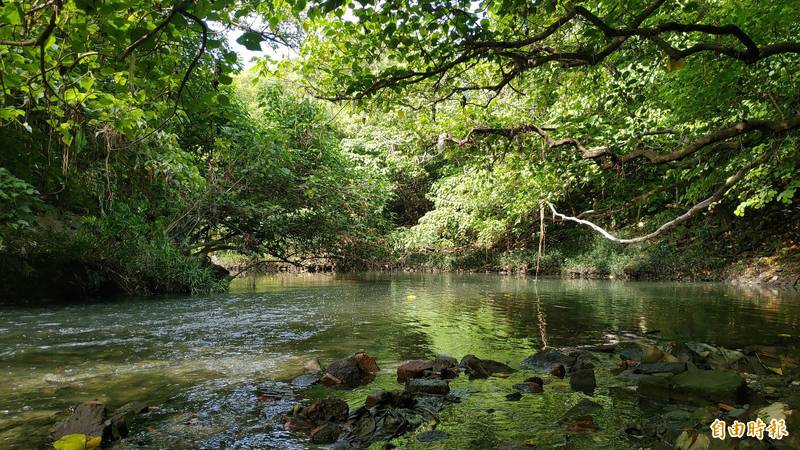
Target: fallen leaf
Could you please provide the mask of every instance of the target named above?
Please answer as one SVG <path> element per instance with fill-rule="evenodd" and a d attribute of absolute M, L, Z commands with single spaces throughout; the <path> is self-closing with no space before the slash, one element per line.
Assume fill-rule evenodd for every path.
<path fill-rule="evenodd" d="M 783 373 L 782 368 L 778 368 L 774 367 L 765 366 L 768 370 L 772 371 L 772 372 L 777 374 L 783 376 Z"/>
<path fill-rule="evenodd" d="M 70 434 L 62 437 L 53 443 L 53 447 L 57 450 L 86 450 L 87 436 L 83 434 Z"/>
<path fill-rule="evenodd" d="M 85 445 L 86 450 L 93 450 L 100 447 L 102 442 L 102 437 L 98 436 L 87 436 L 87 437 Z"/>

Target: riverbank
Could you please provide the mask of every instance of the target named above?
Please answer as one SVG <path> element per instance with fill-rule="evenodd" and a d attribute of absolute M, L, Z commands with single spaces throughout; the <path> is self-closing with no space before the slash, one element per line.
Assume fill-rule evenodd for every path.
<path fill-rule="evenodd" d="M 445 273 L 496 273 L 502 275 L 556 277 L 567 279 L 614 279 L 632 281 L 722 282 L 737 285 L 749 285 L 776 288 L 800 288 L 800 248 L 796 244 L 788 245 L 776 255 L 738 259 L 699 255 L 695 253 L 680 254 L 677 249 L 664 245 L 633 248 L 600 244 L 589 251 L 566 256 L 556 249 L 540 259 L 532 252 L 510 252 L 498 254 L 477 251 L 408 253 L 390 262 L 376 265 L 378 271 Z M 316 260 L 306 264 L 293 264 L 288 262 L 255 259 L 233 254 L 212 256 L 211 261 L 234 276 L 251 276 L 272 273 L 323 273 L 336 271 L 335 263 L 325 260 Z M 538 258 L 539 272 L 535 271 Z"/>

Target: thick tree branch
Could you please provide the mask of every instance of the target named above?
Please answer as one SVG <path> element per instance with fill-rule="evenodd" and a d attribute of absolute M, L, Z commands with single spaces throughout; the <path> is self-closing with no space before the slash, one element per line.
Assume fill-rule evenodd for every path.
<path fill-rule="evenodd" d="M 779 54 L 800 54 L 800 42 L 781 42 L 759 47 L 752 38 L 735 24 L 720 25 L 668 22 L 649 27 L 640 25 L 664 4 L 666 0 L 655 0 L 633 18 L 629 26 L 613 27 L 583 6 L 568 6 L 564 15 L 533 36 L 524 39 L 503 41 L 499 40 L 474 40 L 466 42 L 461 51 L 424 70 L 406 72 L 378 78 L 375 82 L 355 93 L 330 96 L 319 96 L 319 98 L 335 101 L 361 99 L 389 87 L 403 86 L 446 75 L 450 70 L 464 63 L 487 59 L 505 59 L 515 66 L 511 71 L 503 71 L 503 75 L 498 83 L 454 88 L 453 92 L 473 90 L 484 90 L 499 91 L 524 72 L 551 63 L 558 63 L 565 67 L 591 66 L 598 64 L 620 49 L 629 38 L 638 37 L 652 42 L 675 61 L 700 52 L 710 52 L 742 61 L 748 64 Z M 601 31 L 607 41 L 606 45 L 595 51 L 564 51 L 549 47 L 544 41 L 578 18 Z M 736 39 L 742 46 L 738 46 L 709 42 L 702 42 L 685 49 L 675 48 L 663 36 L 676 33 L 684 35 L 694 33 L 710 36 L 729 36 Z M 591 43 L 585 43 L 584 47 L 591 48 Z M 449 98 L 449 94 L 439 98 Z"/>
<path fill-rule="evenodd" d="M 474 144 L 478 136 L 485 135 L 491 135 L 502 136 L 510 139 L 526 133 L 534 133 L 540 136 L 551 149 L 566 146 L 574 147 L 584 159 L 598 159 L 604 157 L 609 157 L 616 162 L 626 162 L 645 157 L 649 162 L 658 164 L 671 162 L 683 159 L 706 147 L 757 131 L 767 134 L 778 134 L 800 128 L 800 113 L 787 119 L 771 120 L 746 120 L 701 136 L 682 148 L 668 153 L 662 153 L 649 149 L 641 149 L 628 153 L 618 154 L 613 149 L 621 146 L 619 144 L 600 147 L 587 147 L 575 138 L 553 139 L 548 132 L 553 128 L 547 129 L 531 124 L 525 124 L 508 128 L 476 127 L 470 130 L 463 139 L 457 139 L 445 134 L 439 136 L 437 144 L 440 147 L 447 143 L 451 143 L 461 146 Z"/>

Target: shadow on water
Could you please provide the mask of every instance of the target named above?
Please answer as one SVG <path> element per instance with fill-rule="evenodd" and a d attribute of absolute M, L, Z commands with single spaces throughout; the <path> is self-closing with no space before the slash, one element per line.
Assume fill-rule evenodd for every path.
<path fill-rule="evenodd" d="M 285 382 L 301 372 L 304 362 L 315 356 L 324 362 L 364 349 L 376 357 L 383 371 L 371 386 L 337 394 L 356 407 L 373 388 L 397 389 L 392 372 L 402 360 L 445 353 L 459 358 L 469 353 L 502 361 L 517 367 L 522 359 L 541 348 L 600 343 L 619 330 L 659 333 L 665 339 L 701 341 L 733 348 L 754 344 L 796 346 L 800 332 L 800 296 L 795 292 L 762 291 L 711 284 L 639 283 L 568 280 L 530 280 L 490 275 L 434 274 L 364 274 L 356 275 L 282 275 L 235 281 L 228 295 L 150 298 L 83 304 L 0 306 L 0 448 L 29 448 L 43 445 L 56 413 L 80 401 L 99 397 L 113 407 L 137 398 L 159 407 L 144 417 L 138 433 L 116 445 L 120 448 L 154 447 L 171 448 L 305 448 L 307 442 L 280 429 L 269 418 L 288 407 L 294 397 L 313 398 L 331 394 L 319 386 L 296 394 Z M 553 419 L 582 398 L 562 382 L 548 386 L 547 394 L 506 403 L 507 387 L 525 378 L 520 373 L 503 382 L 455 380 L 452 388 L 463 395 L 463 402 L 442 412 L 440 428 L 452 435 L 447 444 L 471 448 L 497 447 L 512 443 L 545 446 L 563 446 L 564 433 L 552 427 Z M 591 437 L 575 437 L 569 445 L 579 449 L 620 445 L 618 434 L 625 420 L 641 414 L 637 405 L 601 389 L 594 399 L 607 407 L 599 431 Z M 279 400 L 262 402 L 263 392 L 273 392 Z M 412 439 L 401 442 L 406 448 L 423 447 Z"/>

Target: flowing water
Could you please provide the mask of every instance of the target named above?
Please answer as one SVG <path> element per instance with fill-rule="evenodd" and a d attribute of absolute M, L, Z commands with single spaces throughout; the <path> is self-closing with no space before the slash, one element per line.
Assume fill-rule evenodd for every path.
<path fill-rule="evenodd" d="M 800 297 L 797 293 L 745 290 L 714 284 L 638 283 L 520 279 L 490 275 L 430 274 L 365 274 L 361 275 L 289 275 L 237 280 L 228 294 L 213 296 L 141 298 L 67 305 L 0 306 L 0 448 L 34 448 L 47 446 L 47 431 L 62 410 L 87 399 L 103 399 L 113 408 L 132 400 L 142 400 L 156 407 L 136 422 L 135 433 L 114 448 L 309 448 L 305 438 L 285 432 L 271 417 L 290 408 L 294 402 L 332 395 L 342 396 L 355 408 L 369 392 L 378 388 L 397 389 L 393 371 L 402 360 L 446 354 L 459 358 L 467 354 L 508 362 L 513 368 L 539 348 L 601 343 L 620 331 L 657 332 L 664 339 L 700 341 L 735 348 L 751 344 L 795 346 L 800 338 Z M 519 403 L 504 400 L 512 384 L 526 378 L 524 371 L 507 379 L 467 381 L 463 376 L 450 385 L 463 401 L 441 411 L 439 428 L 450 435 L 444 442 L 422 444 L 409 434 L 394 443 L 405 448 L 512 448 L 516 446 L 587 448 L 632 448 L 623 431 L 626 422 L 643 414 L 635 398 L 613 396 L 613 379 L 599 374 L 599 387 L 593 399 L 605 407 L 598 417 L 599 431 L 569 436 L 554 422 L 585 395 L 571 392 L 566 381 L 549 381 L 544 395 L 526 395 Z M 319 386 L 299 392 L 288 383 L 311 357 L 326 362 L 351 354 L 361 348 L 376 357 L 382 372 L 371 385 L 351 392 L 331 391 Z"/>

